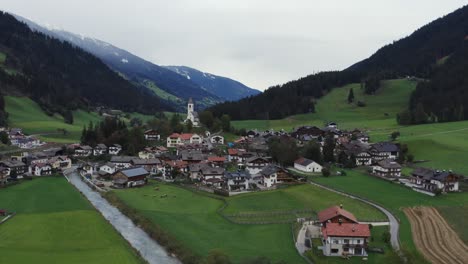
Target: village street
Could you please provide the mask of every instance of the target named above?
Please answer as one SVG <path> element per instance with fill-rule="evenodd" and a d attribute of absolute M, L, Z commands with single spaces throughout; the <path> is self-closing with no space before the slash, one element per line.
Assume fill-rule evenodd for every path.
<path fill-rule="evenodd" d="M 73 168 L 64 173 L 68 178 L 70 183 L 74 185 L 91 203 L 114 227 L 141 255 L 149 264 L 176 264 L 180 263 L 178 260 L 168 255 L 164 248 L 162 247 L 145 233 L 142 229 L 134 225 L 132 221 L 128 217 L 124 215 L 116 208 L 110 204 L 103 198 L 101 197 L 99 193 L 93 190 L 81 180 L 80 175 L 76 172 L 76 168 Z"/>

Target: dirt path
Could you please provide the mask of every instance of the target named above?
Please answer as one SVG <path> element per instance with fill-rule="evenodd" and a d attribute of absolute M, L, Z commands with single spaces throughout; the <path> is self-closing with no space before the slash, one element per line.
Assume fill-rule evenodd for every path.
<path fill-rule="evenodd" d="M 416 207 L 412 208 L 405 208 L 404 211 L 410 221 L 411 225 L 413 239 L 417 248 L 424 256 L 428 260 L 434 264 L 461 264 L 468 263 L 468 248 L 438 212 L 435 208 L 429 207 Z"/>

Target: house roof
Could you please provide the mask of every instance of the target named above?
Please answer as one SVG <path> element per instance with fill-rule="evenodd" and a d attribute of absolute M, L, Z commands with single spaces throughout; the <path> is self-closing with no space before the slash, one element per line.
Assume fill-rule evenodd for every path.
<path fill-rule="evenodd" d="M 6 160 L 4 161 L 0 161 L 0 163 L 7 167 L 13 167 L 26 166 L 26 164 L 21 161 L 13 160 Z"/>
<path fill-rule="evenodd" d="M 182 160 L 186 161 L 188 160 L 195 161 L 199 161 L 204 160 L 204 156 L 201 151 L 193 150 L 195 151 L 186 150 L 182 150 L 184 151 L 180 151 L 180 153 Z"/>
<path fill-rule="evenodd" d="M 302 158 L 300 158 L 293 162 L 295 163 L 303 166 L 307 166 L 315 162 L 315 161 L 301 157 Z"/>
<path fill-rule="evenodd" d="M 150 130 L 147 130 L 143 133 L 146 134 L 158 134 L 158 132 L 157 131 L 153 129 L 148 129 Z"/>
<path fill-rule="evenodd" d="M 442 171 L 419 167 L 415 169 L 412 173 L 413 176 L 421 177 L 426 180 L 430 180 L 432 179 L 440 181 L 445 181 L 448 176 L 453 176 L 457 178 L 462 178 L 458 175 L 457 175 L 450 171 Z"/>
<path fill-rule="evenodd" d="M 269 162 L 266 158 L 255 156 L 251 157 L 246 160 L 246 163 L 250 163 L 258 159 L 260 159 L 264 161 Z"/>
<path fill-rule="evenodd" d="M 225 162 L 226 160 L 226 158 L 225 157 L 215 156 L 210 156 L 212 157 L 208 157 L 208 161 L 213 162 Z"/>
<path fill-rule="evenodd" d="M 224 173 L 224 177 L 227 179 L 230 179 L 239 177 L 249 179 L 251 178 L 251 176 L 248 171 L 244 171 L 228 172 L 227 171 Z"/>
<path fill-rule="evenodd" d="M 105 166 L 107 166 L 111 168 L 115 168 L 116 166 L 116 164 L 109 162 L 107 162 L 107 163 L 101 166 L 101 168 Z"/>
<path fill-rule="evenodd" d="M 180 136 L 181 135 L 177 133 L 173 133 L 168 137 L 174 139 L 176 138 L 179 138 Z"/>
<path fill-rule="evenodd" d="M 136 159 L 132 159 L 132 161 L 131 161 L 133 165 L 150 165 L 161 164 L 161 162 L 160 160 L 155 158 L 153 159 L 146 159 L 134 158 Z"/>
<path fill-rule="evenodd" d="M 140 167 L 135 167 L 137 168 L 132 168 L 119 171 L 129 178 L 146 175 L 149 174 L 144 168 Z"/>
<path fill-rule="evenodd" d="M 92 147 L 91 147 L 87 145 L 84 145 L 82 146 L 77 147 L 84 150 L 92 150 Z"/>
<path fill-rule="evenodd" d="M 180 134 L 180 138 L 183 140 L 190 140 L 190 138 L 194 135 L 190 133 L 182 133 L 184 134 Z"/>
<path fill-rule="evenodd" d="M 113 147 L 121 148 L 123 147 L 119 144 L 114 144 Z"/>
<path fill-rule="evenodd" d="M 106 145 L 101 143 L 102 144 L 97 144 L 96 148 L 99 149 L 107 149 L 107 146 Z"/>
<path fill-rule="evenodd" d="M 380 167 L 384 168 L 393 169 L 401 169 L 401 165 L 397 162 L 391 159 L 387 159 L 380 161 L 377 163 Z"/>
<path fill-rule="evenodd" d="M 358 222 L 355 216 L 351 213 L 343 209 L 338 206 L 333 206 L 322 211 L 318 212 L 318 217 L 320 222 L 322 223 L 326 222 L 336 216 L 342 216 L 348 219 L 357 223 Z"/>
<path fill-rule="evenodd" d="M 225 169 L 224 168 L 216 167 L 212 167 L 206 166 L 208 167 L 202 167 L 201 170 L 200 170 L 203 175 L 223 175 L 225 171 Z"/>
<path fill-rule="evenodd" d="M 129 156 L 112 156 L 110 162 L 117 163 L 130 163 L 134 158 L 135 160 L 135 157 Z"/>
<path fill-rule="evenodd" d="M 322 227 L 322 233 L 325 239 L 328 237 L 370 237 L 371 235 L 370 231 L 369 226 L 368 224 L 344 223 L 340 224 L 341 223 L 329 223 L 325 226 L 327 227 Z"/>
<path fill-rule="evenodd" d="M 230 148 L 232 149 L 228 149 L 228 154 L 231 155 L 237 155 L 238 153 L 238 149 L 234 149 Z"/>
<path fill-rule="evenodd" d="M 269 177 L 271 175 L 278 172 L 283 170 L 283 169 L 275 165 L 271 164 L 262 169 L 260 173 L 261 175 Z"/>
<path fill-rule="evenodd" d="M 399 151 L 399 147 L 395 144 L 390 142 L 380 142 L 378 143 L 372 144 L 372 148 L 377 151 L 380 152 L 397 152 Z"/>

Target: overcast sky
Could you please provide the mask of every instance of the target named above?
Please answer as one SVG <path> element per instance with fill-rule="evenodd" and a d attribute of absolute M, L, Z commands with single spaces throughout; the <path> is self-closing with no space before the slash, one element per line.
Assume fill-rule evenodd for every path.
<path fill-rule="evenodd" d="M 230 77 L 260 90 L 320 71 L 329 70 L 339 70 L 371 55 L 381 46 L 408 35 L 416 29 L 433 20 L 467 4 L 468 0 L 323 0 L 146 0 L 0 0 L 0 8 L 30 19 L 41 24 L 48 24 L 73 32 L 100 39 L 160 65 L 185 65 L 215 74 Z"/>

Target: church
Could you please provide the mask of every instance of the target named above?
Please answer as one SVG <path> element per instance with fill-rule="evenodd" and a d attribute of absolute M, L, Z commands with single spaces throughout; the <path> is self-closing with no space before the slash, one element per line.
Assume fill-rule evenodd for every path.
<path fill-rule="evenodd" d="M 185 121 L 186 122 L 188 122 L 189 119 L 194 127 L 199 127 L 200 124 L 198 114 L 199 113 L 194 110 L 194 103 L 191 97 L 188 102 L 187 109 L 187 117 Z"/>

